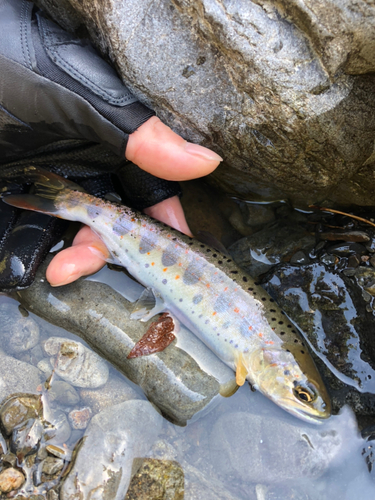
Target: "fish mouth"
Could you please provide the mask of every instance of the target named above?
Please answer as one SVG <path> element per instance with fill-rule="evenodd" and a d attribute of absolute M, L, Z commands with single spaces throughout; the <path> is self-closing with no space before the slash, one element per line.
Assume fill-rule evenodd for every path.
<path fill-rule="evenodd" d="M 301 408 L 291 407 L 287 408 L 285 405 L 284 407 L 287 411 L 293 415 L 305 421 L 305 422 L 317 424 L 321 424 L 325 421 L 331 416 L 330 412 L 324 412 L 318 413 Z"/>
<path fill-rule="evenodd" d="M 299 407 L 293 404 L 291 400 L 285 399 L 281 401 L 274 401 L 277 403 L 285 410 L 289 413 L 296 417 L 306 422 L 316 424 L 321 424 L 328 419 L 331 415 L 330 409 L 322 410 L 311 408 Z"/>

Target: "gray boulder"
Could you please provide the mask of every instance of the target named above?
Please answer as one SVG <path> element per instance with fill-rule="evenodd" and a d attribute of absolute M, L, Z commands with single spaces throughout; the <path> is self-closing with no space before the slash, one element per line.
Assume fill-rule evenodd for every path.
<path fill-rule="evenodd" d="M 372 175 L 375 162 L 374 142 L 375 134 L 375 6 L 371 0 L 281 1 L 276 4 L 268 0 L 235 0 L 223 2 L 216 0 L 162 0 L 156 3 L 149 0 L 115 0 L 104 3 L 98 0 L 38 0 L 65 28 L 82 32 L 82 27 L 87 28 L 90 37 L 99 50 L 112 61 L 125 82 L 141 100 L 155 109 L 159 117 L 186 139 L 211 147 L 223 156 L 225 161 L 213 175 L 211 180 L 227 191 L 246 197 L 288 198 L 298 205 L 329 199 L 343 203 L 372 204 L 375 181 Z"/>

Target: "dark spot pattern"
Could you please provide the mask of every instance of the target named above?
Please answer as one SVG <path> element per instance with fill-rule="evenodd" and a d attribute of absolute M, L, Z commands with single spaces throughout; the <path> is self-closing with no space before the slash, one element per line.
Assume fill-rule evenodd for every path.
<path fill-rule="evenodd" d="M 99 207 L 94 205 L 90 205 L 87 209 L 87 213 L 90 219 L 94 219 L 101 215 L 102 211 L 101 207 Z"/>
<path fill-rule="evenodd" d="M 203 273 L 203 269 L 202 264 L 199 264 L 194 261 L 189 264 L 183 276 L 183 283 L 187 285 L 193 285 L 197 283 L 201 277 Z"/>
<path fill-rule="evenodd" d="M 132 229 L 133 225 L 133 223 L 126 217 L 118 217 L 114 222 L 113 228 L 113 232 L 119 236 L 121 236 L 125 235 Z"/>
<path fill-rule="evenodd" d="M 157 236 L 152 233 L 150 233 L 143 236 L 142 237 L 139 246 L 139 251 L 141 254 L 145 254 L 152 251 L 156 246 L 158 241 Z"/>
<path fill-rule="evenodd" d="M 214 310 L 219 313 L 225 312 L 229 307 L 230 305 L 230 300 L 227 294 L 223 293 L 218 296 L 215 302 L 214 306 Z"/>
<path fill-rule="evenodd" d="M 163 284 L 167 284 L 167 279 L 163 279 L 162 282 Z"/>
<path fill-rule="evenodd" d="M 175 244 L 174 243 L 170 243 L 163 252 L 162 257 L 162 264 L 166 267 L 170 267 L 176 264 L 180 254 L 179 248 L 176 248 Z"/>
<path fill-rule="evenodd" d="M 203 295 L 202 294 L 198 294 L 193 297 L 193 302 L 194 304 L 198 304 L 202 301 L 203 297 Z"/>

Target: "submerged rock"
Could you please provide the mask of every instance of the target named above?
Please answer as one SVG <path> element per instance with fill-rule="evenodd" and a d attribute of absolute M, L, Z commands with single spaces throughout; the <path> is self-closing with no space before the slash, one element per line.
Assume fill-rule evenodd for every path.
<path fill-rule="evenodd" d="M 7 397 L 14 393 L 36 393 L 42 377 L 41 378 L 42 373 L 35 367 L 29 364 L 20 361 L 12 357 L 4 355 L 0 355 L 0 403 Z"/>
<path fill-rule="evenodd" d="M 79 342 L 67 338 L 55 337 L 50 337 L 44 344 L 44 349 L 47 355 L 53 356 L 50 360 L 56 374 L 64 380 L 76 387 L 96 388 L 104 385 L 108 381 L 109 371 L 107 363 L 96 354 Z"/>
<path fill-rule="evenodd" d="M 19 489 L 23 484 L 25 482 L 25 478 L 23 474 L 18 470 L 14 468 L 9 468 L 4 470 L 0 474 L 0 492 L 7 493 Z"/>
<path fill-rule="evenodd" d="M 344 460 L 346 456 L 351 450 L 359 448 L 360 440 L 357 434 L 355 418 L 348 412 L 341 416 L 333 417 L 322 425 L 311 425 L 295 421 L 287 416 L 283 419 L 246 412 L 231 412 L 219 417 L 212 430 L 209 444 L 212 462 L 217 472 L 245 482 L 267 484 L 292 482 L 301 490 L 313 480 L 321 476 L 338 463 L 340 459 Z"/>
<path fill-rule="evenodd" d="M 111 376 L 105 385 L 96 389 L 80 389 L 79 394 L 80 394 L 81 402 L 89 406 L 95 414 L 109 407 L 129 400 L 140 399 L 145 399 L 144 394 L 139 394 L 124 380 L 119 377 L 111 375 Z"/>
<path fill-rule="evenodd" d="M 190 334 L 189 349 L 190 355 L 176 346 L 174 342 L 162 352 L 133 359 L 126 359 L 129 353 L 136 343 L 145 333 L 152 319 L 146 324 L 129 318 L 134 306 L 105 284 L 81 280 L 73 284 L 58 288 L 51 287 L 45 279 L 45 272 L 49 259 L 38 269 L 37 278 L 32 286 L 18 292 L 21 303 L 31 311 L 52 323 L 56 324 L 82 337 L 96 352 L 109 361 L 132 381 L 140 386 L 148 398 L 157 405 L 168 418 L 174 422 L 183 425 L 197 413 L 207 406 L 219 393 L 223 384 L 234 379 L 233 371 L 216 358 L 209 349 L 192 334 Z M 181 326 L 181 343 L 188 331 Z M 198 363 L 193 359 L 192 355 L 198 358 Z"/>
<path fill-rule="evenodd" d="M 78 452 L 74 465 L 62 486 L 60 493 L 61 500 L 88 500 L 92 498 L 107 498 L 113 500 L 123 500 L 130 482 L 133 460 L 146 454 L 160 432 L 162 425 L 162 418 L 148 401 L 129 401 L 111 407 L 93 417 L 87 430 L 81 447 Z"/>
<path fill-rule="evenodd" d="M 291 221 L 278 220 L 276 223 L 271 224 L 251 235 L 236 242 L 228 249 L 231 255 L 238 265 L 248 272 L 251 276 L 255 278 L 271 269 L 272 267 L 281 262 L 289 261 L 299 250 L 304 249 L 308 252 L 312 249 L 315 243 L 315 237 L 304 228 Z"/>
<path fill-rule="evenodd" d="M 137 472 L 133 477 L 131 481 L 126 495 L 124 500 L 184 500 L 184 473 L 178 462 L 153 459 L 140 460 L 141 463 Z"/>
<path fill-rule="evenodd" d="M 39 340 L 39 326 L 32 317 L 24 317 L 20 312 L 16 302 L 6 302 L 1 304 L 0 305 L 0 316 L 2 328 L 1 327 L 0 335 L 4 349 L 10 354 L 17 354 L 31 349 L 36 346 Z"/>
<path fill-rule="evenodd" d="M 362 392 L 368 392 L 375 393 L 375 344 L 372 336 L 374 320 L 372 314 L 366 312 L 366 306 L 362 299 L 361 290 L 346 276 L 330 270 L 323 263 L 316 263 L 306 266 L 294 266 L 282 265 L 277 267 L 267 279 L 264 285 L 267 290 L 277 301 L 280 306 L 305 334 L 317 352 L 328 361 L 335 370 L 335 374 L 344 382 L 355 387 Z"/>

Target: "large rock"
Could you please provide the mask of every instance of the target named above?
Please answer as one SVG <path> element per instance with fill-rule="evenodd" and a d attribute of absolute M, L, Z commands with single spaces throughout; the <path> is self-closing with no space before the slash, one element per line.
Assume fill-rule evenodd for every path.
<path fill-rule="evenodd" d="M 225 161 L 212 177 L 221 187 L 245 197 L 255 193 L 262 196 L 289 198 L 296 203 L 314 202 L 327 198 L 344 203 L 373 204 L 375 181 L 372 174 L 375 163 L 374 141 L 375 131 L 375 5 L 369 0 L 349 1 L 282 0 L 276 4 L 268 0 L 235 0 L 224 2 L 217 0 L 162 0 L 156 3 L 149 0 L 114 0 L 104 3 L 98 0 L 39 0 L 40 4 L 66 27 L 75 30 L 85 24 L 91 38 L 102 53 L 110 58 L 126 83 L 142 101 L 152 106 L 163 120 L 184 137 L 211 147 L 222 155 Z"/>

